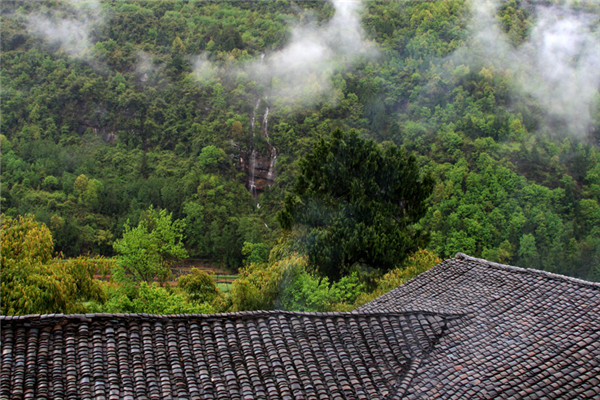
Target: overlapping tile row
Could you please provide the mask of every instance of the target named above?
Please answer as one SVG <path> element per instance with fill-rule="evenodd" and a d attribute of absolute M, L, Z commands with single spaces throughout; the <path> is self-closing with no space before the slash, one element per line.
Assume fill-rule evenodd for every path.
<path fill-rule="evenodd" d="M 405 394 L 405 398 L 426 398 L 437 397 L 447 399 L 473 398 L 477 399 L 530 398 L 600 399 L 600 285 L 538 271 L 500 265 L 458 254 L 454 259 L 448 260 L 356 311 L 358 313 L 370 310 L 427 310 L 431 312 L 464 312 L 465 317 L 448 321 L 447 332 L 436 347 L 420 365 L 410 386 Z"/>
<path fill-rule="evenodd" d="M 0 364 L 0 398 L 158 399 L 243 399 L 270 398 L 275 399 L 344 398 L 371 399 L 399 396 L 409 385 L 411 376 L 418 367 L 418 362 L 433 349 L 445 332 L 445 327 L 452 318 L 431 313 L 340 313 L 318 314 L 278 312 L 253 312 L 231 314 L 183 316 L 120 315 L 99 315 L 2 317 L 2 358 Z"/>

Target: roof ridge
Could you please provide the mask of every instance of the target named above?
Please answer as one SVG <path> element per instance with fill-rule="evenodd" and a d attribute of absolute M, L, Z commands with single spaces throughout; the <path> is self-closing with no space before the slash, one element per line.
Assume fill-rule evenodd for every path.
<path fill-rule="evenodd" d="M 287 315 L 299 317 L 303 316 L 312 317 L 341 317 L 354 318 L 362 316 L 366 317 L 373 316 L 390 316 L 419 314 L 449 318 L 459 317 L 463 314 L 433 312 L 425 310 L 412 310 L 388 312 L 383 311 L 341 312 L 309 312 L 278 310 L 262 310 L 258 311 L 246 311 L 226 313 L 202 314 L 159 314 L 137 313 L 98 313 L 76 314 L 64 314 L 60 313 L 52 314 L 39 314 L 17 315 L 12 316 L 0 315 L 0 321 L 22 320 L 39 321 L 58 319 L 89 321 L 93 319 L 111 319 L 118 318 L 141 319 L 156 319 L 156 320 L 200 318 L 206 319 L 217 318 L 226 318 L 230 319 L 241 318 L 250 318 L 260 316 Z"/>
<path fill-rule="evenodd" d="M 495 268 L 512 272 L 536 275 L 566 282 L 583 286 L 588 286 L 593 288 L 600 289 L 600 282 L 593 282 L 560 274 L 550 272 L 531 268 L 526 268 L 493 262 L 480 258 L 473 257 L 461 252 L 457 252 L 454 258 L 477 262 Z"/>

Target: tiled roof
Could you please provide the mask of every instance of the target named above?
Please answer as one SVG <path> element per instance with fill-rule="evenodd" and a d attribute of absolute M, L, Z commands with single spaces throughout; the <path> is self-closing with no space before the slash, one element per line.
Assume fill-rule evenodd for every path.
<path fill-rule="evenodd" d="M 372 399 L 399 396 L 406 390 L 416 367 L 443 335 L 447 323 L 452 317 L 427 313 L 335 313 L 321 314 L 293 313 L 280 311 L 209 315 L 167 316 L 135 315 L 103 315 L 2 317 L 2 354 L 0 380 L 0 398 L 26 398 L 187 399 L 211 398 L 226 399 L 262 399 L 341 398 Z"/>
<path fill-rule="evenodd" d="M 572 399 L 600 398 L 600 285 L 538 271 L 500 265 L 459 254 L 352 313 L 247 312 L 230 314 L 173 316 L 104 314 L 1 317 L 0 398 L 204 399 L 209 398 L 236 399 L 323 399 L 340 398 L 433 399 L 559 398 Z"/>
<path fill-rule="evenodd" d="M 497 264 L 459 254 L 454 258 L 446 261 L 357 310 L 361 312 L 373 310 L 393 312 L 415 310 L 445 313 L 463 313 L 462 317 L 448 322 L 447 331 L 417 370 L 405 397 L 455 399 L 470 398 L 493 399 L 499 398 L 600 399 L 600 284 L 588 282 L 540 271 Z"/>

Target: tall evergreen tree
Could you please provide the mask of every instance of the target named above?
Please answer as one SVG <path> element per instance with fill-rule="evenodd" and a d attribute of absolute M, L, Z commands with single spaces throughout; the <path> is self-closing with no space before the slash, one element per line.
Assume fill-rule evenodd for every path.
<path fill-rule="evenodd" d="M 427 244 L 427 234 L 417 224 L 426 212 L 426 201 L 432 191 L 433 183 L 431 178 L 420 173 L 415 158 L 392 144 L 380 145 L 371 140 L 362 139 L 357 131 L 343 132 L 337 129 L 329 140 L 321 139 L 300 163 L 300 173 L 293 193 L 286 198 L 284 210 L 279 214 L 279 221 L 284 229 L 296 228 L 302 238 L 301 242 L 311 261 L 321 272 L 334 280 L 347 273 L 357 264 L 385 271 L 402 262 L 407 255 Z"/>

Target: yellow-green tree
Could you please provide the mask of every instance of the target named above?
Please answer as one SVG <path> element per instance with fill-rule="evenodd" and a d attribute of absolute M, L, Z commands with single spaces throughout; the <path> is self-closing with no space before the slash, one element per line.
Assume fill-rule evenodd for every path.
<path fill-rule="evenodd" d="M 369 302 L 397 287 L 442 262 L 438 256 L 427 250 L 419 249 L 408 257 L 402 265 L 389 271 L 376 281 L 376 287 L 374 291 L 370 293 L 364 293 L 358 296 L 354 304 L 348 308 L 349 311 Z"/>
<path fill-rule="evenodd" d="M 45 224 L 36 222 L 34 217 L 30 215 L 13 218 L 1 215 L 1 246 L 0 261 L 2 266 L 1 293 L 1 306 L 0 310 L 3 315 L 14 315 L 81 312 L 85 310 L 84 301 L 91 299 L 102 300 L 103 294 L 98 281 L 94 280 L 93 275 L 95 264 L 85 259 L 63 260 L 52 258 L 53 242 L 50 231 Z"/>
<path fill-rule="evenodd" d="M 177 286 L 185 292 L 190 300 L 200 303 L 213 301 L 220 293 L 215 281 L 212 276 L 207 273 L 196 268 L 192 268 L 189 274 L 184 275 L 179 278 Z"/>

